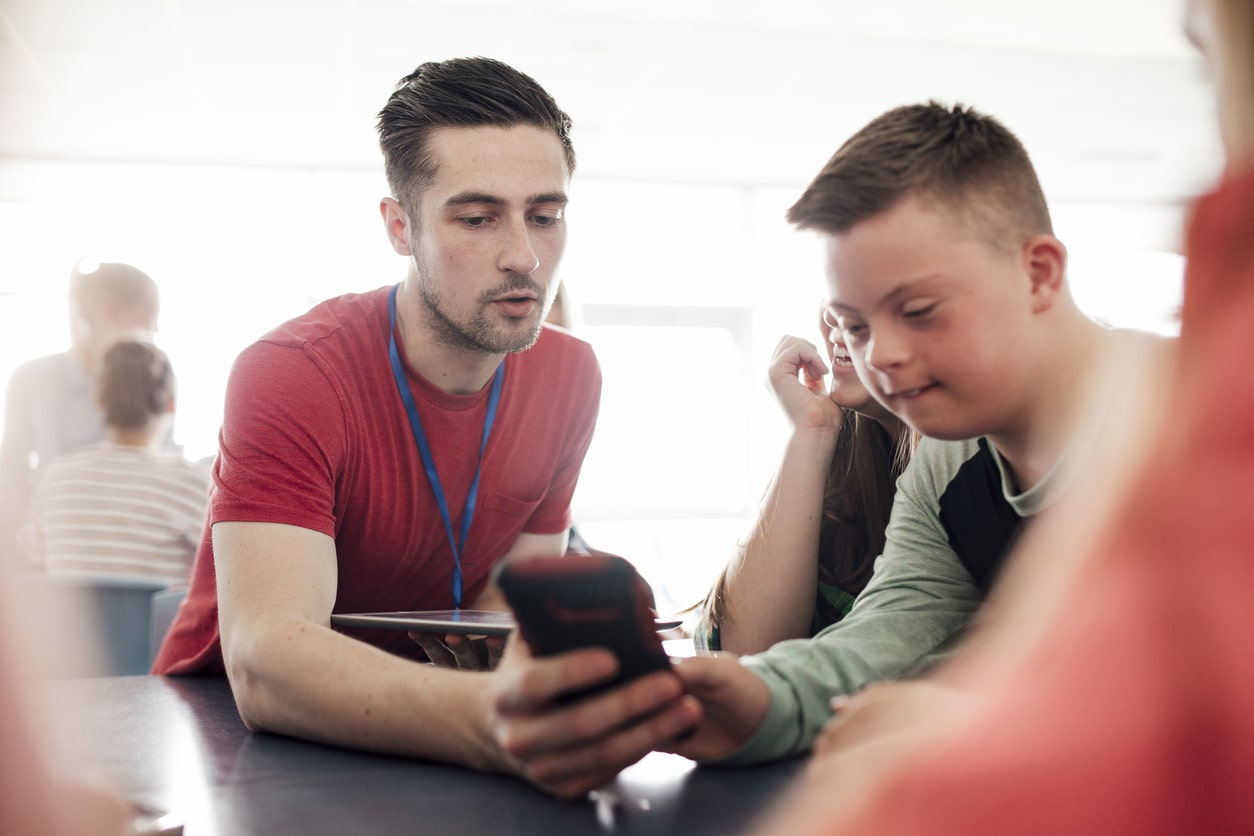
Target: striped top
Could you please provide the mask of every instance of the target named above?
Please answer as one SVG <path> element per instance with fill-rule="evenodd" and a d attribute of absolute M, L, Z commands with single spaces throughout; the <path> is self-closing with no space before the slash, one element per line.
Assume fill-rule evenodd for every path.
<path fill-rule="evenodd" d="M 179 455 L 105 442 L 57 457 L 42 475 L 36 487 L 24 535 L 33 555 L 53 575 L 107 576 L 121 580 L 157 580 L 169 585 L 186 583 L 205 522 L 210 473 Z"/>

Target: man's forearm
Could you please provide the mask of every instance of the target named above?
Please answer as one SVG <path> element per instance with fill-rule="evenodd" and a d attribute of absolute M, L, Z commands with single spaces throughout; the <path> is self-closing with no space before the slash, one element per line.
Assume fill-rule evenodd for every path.
<path fill-rule="evenodd" d="M 252 730 L 280 733 L 330 744 L 455 763 L 486 771 L 509 771 L 508 763 L 491 736 L 486 675 L 443 669 L 403 659 L 315 624 L 290 619 L 268 622 L 254 630 L 253 637 L 237 636 L 226 664 L 241 717 Z"/>

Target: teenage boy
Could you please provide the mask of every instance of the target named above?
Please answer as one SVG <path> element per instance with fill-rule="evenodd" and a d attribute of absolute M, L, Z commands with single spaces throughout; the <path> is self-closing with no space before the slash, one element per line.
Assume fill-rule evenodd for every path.
<path fill-rule="evenodd" d="M 1158 342 L 1108 330 L 1087 318 L 1076 306 L 1065 282 L 1066 249 L 1053 235 L 1046 203 L 1027 153 L 1005 126 L 970 109 L 929 104 L 894 109 L 871 122 L 842 146 L 788 214 L 791 221 L 826 237 L 830 310 L 863 383 L 877 400 L 925 436 L 898 485 L 884 549 L 873 578 L 846 617 L 811 639 L 791 640 L 745 660 L 698 656 L 675 666 L 688 694 L 701 702 L 704 716 L 695 733 L 679 744 L 658 740 L 658 747 L 701 759 L 746 764 L 804 751 L 831 714 L 829 700 L 873 681 L 909 677 L 935 664 L 951 648 L 985 597 L 1026 518 L 1040 511 L 1064 484 L 1068 460 L 1084 454 L 1078 435 L 1105 355 L 1117 348 Z M 514 751 L 525 754 L 542 743 L 539 723 L 533 732 L 518 735 Z M 576 671 L 580 660 L 570 659 L 554 675 Z M 603 710 L 613 712 L 612 695 L 606 695 Z"/>
<path fill-rule="evenodd" d="M 271 332 L 241 354 L 230 378 L 210 515 L 188 595 L 153 666 L 161 674 L 226 673 L 247 726 L 340 745 L 442 760 L 494 771 L 519 771 L 493 735 L 511 706 L 494 704 L 491 675 L 414 663 L 422 651 L 402 632 L 364 631 L 352 638 L 330 627 L 332 612 L 441 609 L 458 605 L 503 608 L 489 582 L 492 566 L 504 559 L 565 553 L 572 491 L 593 431 L 600 393 L 600 372 L 590 346 L 562 331 L 543 328 L 567 234 L 564 219 L 573 160 L 569 118 L 533 79 L 499 62 L 478 58 L 423 64 L 399 83 L 379 117 L 380 140 L 392 195 L 381 200 L 382 221 L 391 246 L 408 261 L 408 275 L 397 285 L 331 299 Z M 674 702 L 680 686 L 669 675 L 641 684 L 643 712 Z"/>

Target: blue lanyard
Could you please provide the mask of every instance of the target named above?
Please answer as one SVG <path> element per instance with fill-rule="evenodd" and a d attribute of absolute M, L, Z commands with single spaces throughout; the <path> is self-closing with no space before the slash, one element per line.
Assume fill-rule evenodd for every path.
<path fill-rule="evenodd" d="M 429 482 L 437 502 L 449 539 L 454 559 L 452 594 L 454 606 L 459 608 L 462 600 L 462 574 L 460 558 L 473 518 L 481 472 L 483 454 L 490 436 L 499 403 L 503 380 L 504 362 L 499 365 L 494 375 L 483 428 L 481 444 L 475 474 L 465 502 L 459 538 L 454 539 L 453 528 L 446 498 L 400 357 L 395 337 L 396 325 L 396 298 L 399 284 L 391 289 L 389 296 L 389 315 L 390 319 L 389 346 L 390 361 L 397 386 L 408 415 L 412 430 L 420 452 Z"/>

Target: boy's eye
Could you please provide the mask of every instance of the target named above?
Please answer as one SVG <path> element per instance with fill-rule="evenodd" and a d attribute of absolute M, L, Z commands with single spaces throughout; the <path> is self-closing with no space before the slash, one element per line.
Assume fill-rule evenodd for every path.
<path fill-rule="evenodd" d="M 902 309 L 902 315 L 907 318 L 919 318 L 924 317 L 931 313 L 936 308 L 936 303 L 928 303 L 910 307 L 906 307 Z"/>
<path fill-rule="evenodd" d="M 840 329 L 844 336 L 847 343 L 856 343 L 860 342 L 868 330 L 866 325 L 862 323 L 845 322 L 840 325 Z"/>

